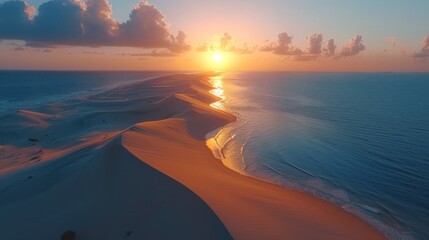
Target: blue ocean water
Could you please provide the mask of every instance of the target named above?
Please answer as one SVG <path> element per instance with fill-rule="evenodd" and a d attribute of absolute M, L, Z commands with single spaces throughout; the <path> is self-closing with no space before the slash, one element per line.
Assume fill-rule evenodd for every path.
<path fill-rule="evenodd" d="M 216 138 L 222 149 L 224 163 L 237 171 L 269 181 L 308 192 L 328 200 L 359 216 L 387 235 L 391 239 L 429 239 L 429 74 L 417 73 L 237 73 L 225 74 L 221 79 L 223 83 L 224 107 L 238 116 L 239 120 L 223 129 Z"/>
<path fill-rule="evenodd" d="M 147 79 L 162 75 L 171 74 L 167 72 L 128 72 L 90 71 L 86 72 L 74 71 L 0 71 L 0 116 L 20 109 L 24 109 L 33 108 L 46 103 L 67 99 L 75 98 L 81 96 L 90 95 L 119 85 L 128 83 L 139 80 Z"/>

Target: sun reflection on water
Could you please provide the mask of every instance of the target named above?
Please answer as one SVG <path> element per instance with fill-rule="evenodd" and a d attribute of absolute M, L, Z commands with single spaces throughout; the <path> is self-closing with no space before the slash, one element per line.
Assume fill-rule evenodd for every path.
<path fill-rule="evenodd" d="M 217 76 L 211 77 L 209 81 L 212 85 L 214 89 L 209 92 L 222 99 L 220 101 L 210 104 L 211 107 L 221 110 L 226 110 L 225 108 L 224 101 L 225 99 L 223 81 L 221 74 Z"/>

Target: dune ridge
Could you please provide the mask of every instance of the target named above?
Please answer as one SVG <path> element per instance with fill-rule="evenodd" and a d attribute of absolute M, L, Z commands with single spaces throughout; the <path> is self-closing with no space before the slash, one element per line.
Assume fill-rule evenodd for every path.
<path fill-rule="evenodd" d="M 231 239 L 289 239 L 384 239 L 384 237 L 355 216 L 330 203 L 306 194 L 244 176 L 225 167 L 210 151 L 205 144 L 205 137 L 207 133 L 236 120 L 234 115 L 211 107 L 219 98 L 211 94 L 210 74 L 185 74 L 163 77 L 120 87 L 83 99 L 64 102 L 29 111 L 22 111 L 0 119 L 5 125 L 0 128 L 0 157 L 4 164 L 0 164 L 0 224 L 5 231 L 0 231 L 0 239 L 56 239 L 65 230 L 76 230 L 79 239 Z"/>

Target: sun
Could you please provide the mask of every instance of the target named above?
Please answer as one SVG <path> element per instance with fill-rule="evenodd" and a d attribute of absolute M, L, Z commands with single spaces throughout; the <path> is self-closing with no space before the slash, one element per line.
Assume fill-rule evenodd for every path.
<path fill-rule="evenodd" d="M 223 71 L 228 68 L 230 67 L 231 61 L 231 57 L 230 53 L 219 50 L 213 50 L 208 52 L 207 52 L 205 56 L 204 57 L 204 62 L 205 62 L 208 69 L 216 71 Z"/>
<path fill-rule="evenodd" d="M 212 60 L 216 63 L 221 63 L 223 61 L 223 57 L 221 53 L 219 52 L 214 52 L 212 56 Z"/>

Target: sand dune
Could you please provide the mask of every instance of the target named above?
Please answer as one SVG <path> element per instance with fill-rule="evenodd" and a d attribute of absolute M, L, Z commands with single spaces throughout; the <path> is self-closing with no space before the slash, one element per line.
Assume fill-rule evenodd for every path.
<path fill-rule="evenodd" d="M 205 134 L 235 120 L 234 115 L 212 108 L 209 104 L 219 99 L 208 92 L 212 87 L 208 81 L 210 74 L 187 75 L 183 74 L 155 79 L 114 89 L 85 99 L 63 102 L 30 111 L 23 111 L 4 117 L 0 121 L 8 124 L 0 128 L 0 189 L 0 239 L 58 239 L 62 232 L 69 230 L 77 231 L 78 239 L 229 239 L 231 235 L 235 239 L 382 239 L 385 238 L 356 217 L 329 203 L 309 195 L 243 176 L 223 166 L 205 145 Z"/>

